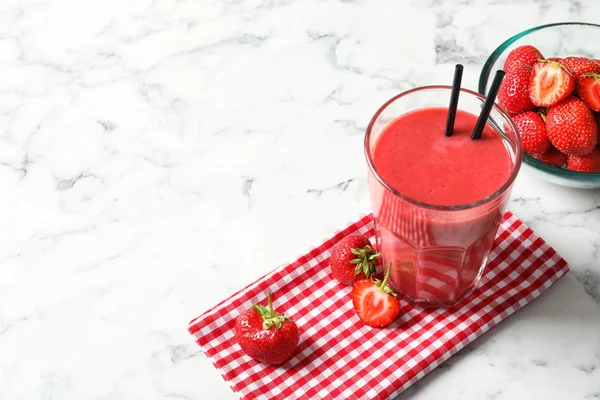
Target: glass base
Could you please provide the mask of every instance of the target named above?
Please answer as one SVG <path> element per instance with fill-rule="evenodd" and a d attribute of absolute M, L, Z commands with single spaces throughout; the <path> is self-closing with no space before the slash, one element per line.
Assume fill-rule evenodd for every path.
<path fill-rule="evenodd" d="M 495 234 L 495 230 L 477 231 L 476 237 L 461 237 L 457 235 L 453 242 L 454 246 L 436 244 L 428 246 L 417 246 L 413 241 L 395 234 L 389 229 L 376 221 L 377 248 L 381 253 L 382 266 L 391 265 L 389 285 L 400 295 L 406 298 L 413 304 L 423 307 L 452 307 L 474 291 L 478 285 L 488 260 L 488 256 Z"/>
<path fill-rule="evenodd" d="M 410 296 L 404 293 L 399 293 L 399 295 L 409 302 L 414 308 L 453 308 L 459 303 L 473 293 L 479 286 L 483 273 L 481 273 L 477 279 L 468 287 L 466 289 L 464 293 L 454 300 L 449 299 L 445 301 L 441 299 L 434 300 L 416 299 L 411 298 Z M 484 267 L 482 271 L 486 268 Z"/>

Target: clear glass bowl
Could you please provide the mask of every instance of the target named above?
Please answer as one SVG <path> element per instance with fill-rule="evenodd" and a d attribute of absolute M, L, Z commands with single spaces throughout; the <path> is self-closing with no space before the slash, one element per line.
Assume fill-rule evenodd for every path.
<path fill-rule="evenodd" d="M 504 62 L 508 53 L 517 47 L 524 45 L 532 45 L 539 49 L 545 57 L 583 56 L 595 59 L 600 59 L 600 25 L 588 23 L 556 23 L 534 27 L 510 37 L 491 53 L 483 67 L 480 76 L 478 90 L 482 95 L 487 95 L 495 71 L 503 68 Z M 572 171 L 546 164 L 524 154 L 523 163 L 527 169 L 546 181 L 565 186 L 580 188 L 600 188 L 600 173 L 584 173 Z"/>

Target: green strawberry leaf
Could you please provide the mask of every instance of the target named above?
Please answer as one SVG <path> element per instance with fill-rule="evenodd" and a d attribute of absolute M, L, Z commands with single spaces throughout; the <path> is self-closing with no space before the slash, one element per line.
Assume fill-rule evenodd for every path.
<path fill-rule="evenodd" d="M 362 263 L 360 263 L 360 260 L 356 265 L 354 272 L 355 275 L 358 275 L 361 271 L 363 267 L 362 268 Z"/>
<path fill-rule="evenodd" d="M 355 269 L 355 275 L 363 272 L 368 279 L 376 271 L 375 264 L 375 260 L 381 255 L 378 253 L 376 253 L 370 245 L 366 245 L 362 248 L 351 248 L 351 253 L 358 257 L 349 262 L 357 266 Z"/>
<path fill-rule="evenodd" d="M 581 75 L 581 78 L 588 77 L 592 77 L 596 79 L 596 80 L 600 80 L 600 74 L 592 73 L 588 73 Z"/>
<path fill-rule="evenodd" d="M 281 328 L 283 322 L 288 321 L 294 322 L 289 319 L 282 314 L 278 314 L 273 310 L 271 298 L 271 294 L 272 293 L 268 292 L 268 309 L 264 306 L 260 304 L 257 304 L 252 307 L 255 310 L 262 316 L 263 320 L 263 329 L 270 329 L 274 324 L 277 329 Z"/>
<path fill-rule="evenodd" d="M 270 313 L 268 309 L 262 305 L 261 304 L 257 304 L 253 306 L 253 310 L 254 309 L 264 318 L 268 318 L 270 317 Z"/>

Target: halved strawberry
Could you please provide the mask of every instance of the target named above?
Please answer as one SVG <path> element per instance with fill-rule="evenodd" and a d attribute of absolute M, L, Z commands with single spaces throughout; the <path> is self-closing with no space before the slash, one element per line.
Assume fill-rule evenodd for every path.
<path fill-rule="evenodd" d="M 542 154 L 549 150 L 550 146 L 550 142 L 546 134 L 546 126 L 541 116 L 535 112 L 529 111 L 517 115 L 512 118 L 517 128 L 519 134 L 522 140 L 523 150 L 528 153 Z"/>
<path fill-rule="evenodd" d="M 536 107 L 530 100 L 528 91 L 529 81 L 532 69 L 529 65 L 517 61 L 512 64 L 512 68 L 508 71 L 501 85 L 497 96 L 499 104 L 507 110 L 510 114 L 519 113 L 525 111 L 532 110 Z"/>
<path fill-rule="evenodd" d="M 540 59 L 544 58 L 540 51 L 534 47 L 530 45 L 525 45 L 516 48 L 509 53 L 504 64 L 504 71 L 507 72 L 511 69 L 515 62 L 519 62 L 527 65 L 532 66 Z"/>
<path fill-rule="evenodd" d="M 600 149 L 596 148 L 590 153 L 586 155 L 580 156 L 568 156 L 567 163 L 567 167 L 569 170 L 581 172 L 600 172 Z"/>
<path fill-rule="evenodd" d="M 353 306 L 359 318 L 367 325 L 373 327 L 383 327 L 394 321 L 400 312 L 400 304 L 395 293 L 387 284 L 390 275 L 391 263 L 390 263 L 383 281 L 374 278 L 362 280 L 355 284 L 351 293 Z"/>
<path fill-rule="evenodd" d="M 596 73 L 591 74 L 586 74 L 582 75 L 582 76 L 577 84 L 577 89 L 579 96 L 584 103 L 591 109 L 595 111 L 600 111 L 600 74 Z M 600 65 L 598 69 L 600 70 Z"/>
<path fill-rule="evenodd" d="M 593 60 L 583 57 L 567 57 L 562 59 L 560 63 L 570 71 L 573 76 L 577 79 L 581 78 L 582 75 L 587 74 L 600 74 L 600 64 L 598 64 Z"/>
<path fill-rule="evenodd" d="M 530 77 L 529 92 L 529 97 L 534 105 L 542 107 L 548 107 L 556 104 L 570 95 L 574 91 L 576 80 L 559 62 L 545 60 L 535 64 Z"/>
<path fill-rule="evenodd" d="M 538 160 L 547 164 L 553 165 L 557 167 L 565 167 L 567 162 L 567 154 L 562 153 L 552 146 L 547 152 L 541 155 L 532 153 L 527 153 L 532 157 Z"/>

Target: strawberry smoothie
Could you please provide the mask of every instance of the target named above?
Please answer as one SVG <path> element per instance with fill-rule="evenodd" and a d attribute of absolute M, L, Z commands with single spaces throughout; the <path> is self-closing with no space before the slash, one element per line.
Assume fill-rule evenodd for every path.
<path fill-rule="evenodd" d="M 376 137 L 367 137 L 370 169 L 369 186 L 376 226 L 377 245 L 382 254 L 383 265 L 392 264 L 390 283 L 393 288 L 415 302 L 426 305 L 453 305 L 477 286 L 482 273 L 503 212 L 513 179 L 521 159 L 512 150 L 510 140 L 502 136 L 488 124 L 479 140 L 470 140 L 478 116 L 462 110 L 457 111 L 453 136 L 447 137 L 443 135 L 448 109 L 441 106 L 409 110 L 384 124 Z"/>
<path fill-rule="evenodd" d="M 448 137 L 438 134 L 444 131 L 448 110 L 443 108 L 426 108 L 407 113 L 391 122 L 379 136 L 373 155 L 375 167 L 380 177 L 392 187 L 407 196 L 422 202 L 435 205 L 450 206 L 466 204 L 480 200 L 494 193 L 508 180 L 512 169 L 512 160 L 500 136 L 488 126 L 484 131 L 480 140 L 474 142 L 470 137 L 477 120 L 476 116 L 457 109 L 453 137 Z"/>

